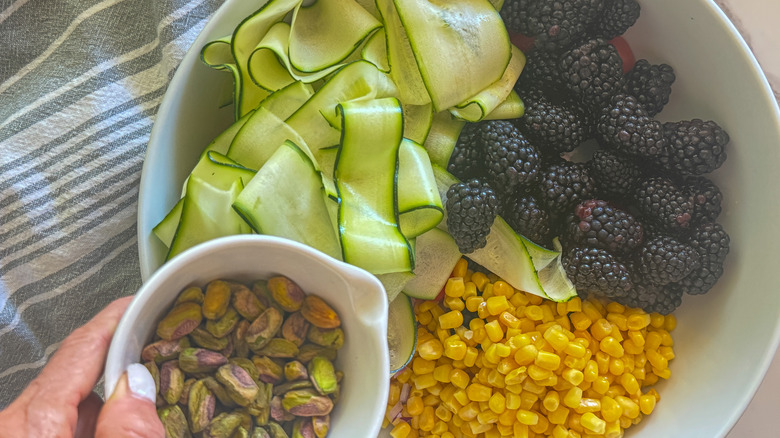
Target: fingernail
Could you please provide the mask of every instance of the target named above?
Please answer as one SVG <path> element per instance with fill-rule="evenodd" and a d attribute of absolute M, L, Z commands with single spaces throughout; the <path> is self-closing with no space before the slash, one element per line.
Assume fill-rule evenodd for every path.
<path fill-rule="evenodd" d="M 156 399 L 156 389 L 154 379 L 146 367 L 137 363 L 135 363 L 128 366 L 126 370 L 128 386 L 131 392 L 137 396 L 147 399 L 154 403 Z"/>

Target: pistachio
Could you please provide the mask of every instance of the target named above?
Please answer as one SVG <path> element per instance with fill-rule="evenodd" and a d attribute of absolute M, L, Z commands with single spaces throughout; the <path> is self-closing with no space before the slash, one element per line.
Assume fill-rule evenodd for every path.
<path fill-rule="evenodd" d="M 233 412 L 241 416 L 241 420 L 240 426 L 248 431 L 251 431 L 253 427 L 253 420 L 252 416 L 246 408 L 240 408 L 233 411 Z"/>
<path fill-rule="evenodd" d="M 298 354 L 299 350 L 295 343 L 282 338 L 273 338 L 261 349 L 256 352 L 259 354 L 276 358 L 295 358 Z"/>
<path fill-rule="evenodd" d="M 223 338 L 232 332 L 238 323 L 240 319 L 238 312 L 234 308 L 229 306 L 222 317 L 216 320 L 207 320 L 206 325 L 206 330 L 214 336 L 218 338 Z"/>
<path fill-rule="evenodd" d="M 275 396 L 271 399 L 270 406 L 270 415 L 272 419 L 278 422 L 284 422 L 294 420 L 295 416 L 284 409 L 282 405 L 282 400 L 280 396 Z"/>
<path fill-rule="evenodd" d="M 302 363 L 298 361 L 292 361 L 285 364 L 284 371 L 285 377 L 287 381 L 292 381 L 308 379 L 308 374 L 306 366 Z"/>
<path fill-rule="evenodd" d="M 283 316 L 281 312 L 273 307 L 269 307 L 258 316 L 250 325 L 246 333 L 245 338 L 250 348 L 254 351 L 261 349 L 278 333 L 283 321 Z"/>
<path fill-rule="evenodd" d="M 321 346 L 338 350 L 343 346 L 344 340 L 344 334 L 342 328 L 324 329 L 314 326 L 309 329 L 307 336 L 308 340 L 316 344 Z"/>
<path fill-rule="evenodd" d="M 157 413 L 163 425 L 165 432 L 167 438 L 191 438 L 191 435 L 186 417 L 182 410 L 178 405 L 171 405 L 158 409 Z"/>
<path fill-rule="evenodd" d="M 324 395 L 330 394 L 336 391 L 338 385 L 337 380 L 332 362 L 322 356 L 316 356 L 308 363 L 308 372 L 311 380 L 315 388 L 319 392 Z"/>
<path fill-rule="evenodd" d="M 189 413 L 190 417 L 189 420 L 191 432 L 196 433 L 203 431 L 210 422 L 214 416 L 216 405 L 216 400 L 214 394 L 206 387 L 202 381 L 197 381 L 191 386 L 188 404 Z"/>
<path fill-rule="evenodd" d="M 256 427 L 252 432 L 251 437 L 249 438 L 271 438 L 271 436 L 267 430 L 261 427 Z"/>
<path fill-rule="evenodd" d="M 314 433 L 317 438 L 325 438 L 329 432 L 330 424 L 330 418 L 329 414 L 324 416 L 317 416 L 311 417 L 313 429 Z"/>
<path fill-rule="evenodd" d="M 333 403 L 329 397 L 320 395 L 313 389 L 290 390 L 285 394 L 282 400 L 282 405 L 285 410 L 296 416 L 321 416 L 329 414 L 333 407 Z"/>
<path fill-rule="evenodd" d="M 198 304 L 202 304 L 204 297 L 204 295 L 201 288 L 196 286 L 191 286 L 182 291 L 176 299 L 175 304 L 176 305 L 187 302 L 193 302 Z"/>
<path fill-rule="evenodd" d="M 245 339 L 245 335 L 250 325 L 249 321 L 241 320 L 238 324 L 236 328 L 233 333 L 233 337 L 234 353 L 235 356 L 244 358 L 248 357 L 250 352 L 248 344 Z"/>
<path fill-rule="evenodd" d="M 152 361 L 159 363 L 178 357 L 181 350 L 190 346 L 189 339 L 186 337 L 182 337 L 175 340 L 160 340 L 147 345 L 142 351 L 142 359 L 145 361 Z"/>
<path fill-rule="evenodd" d="M 271 384 L 275 384 L 281 382 L 283 378 L 283 366 L 279 364 L 270 358 L 265 356 L 254 356 L 252 361 L 258 371 L 259 376 L 257 380 Z"/>
<path fill-rule="evenodd" d="M 231 299 L 231 288 L 229 283 L 221 280 L 216 280 L 211 282 L 207 285 L 202 307 L 204 317 L 210 320 L 215 320 L 221 318 L 226 312 Z"/>
<path fill-rule="evenodd" d="M 250 438 L 250 433 L 251 427 L 248 428 L 241 425 L 237 427 L 237 428 L 231 437 L 232 438 Z"/>
<path fill-rule="evenodd" d="M 217 370 L 216 379 L 223 385 L 230 396 L 236 403 L 242 406 L 248 406 L 257 396 L 259 389 L 252 377 L 248 372 L 238 365 L 228 363 Z"/>
<path fill-rule="evenodd" d="M 271 437 L 272 438 L 289 438 L 288 434 L 284 430 L 282 426 L 277 423 L 273 422 L 269 422 L 267 426 L 266 426 Z"/>
<path fill-rule="evenodd" d="M 252 291 L 258 299 L 264 308 L 275 307 L 279 310 L 282 310 L 279 306 L 271 297 L 267 284 L 267 280 L 256 280 L 252 285 Z"/>
<path fill-rule="evenodd" d="M 181 370 L 190 373 L 200 373 L 214 371 L 227 362 L 227 358 L 223 355 L 217 352 L 205 349 L 197 348 L 186 348 L 179 354 L 179 366 Z"/>
<path fill-rule="evenodd" d="M 268 423 L 270 415 L 270 405 L 272 397 L 272 393 L 273 385 L 269 383 L 261 383 L 258 384 L 259 389 L 258 394 L 254 401 L 248 406 L 246 408 L 249 413 L 254 416 L 257 425 L 265 425 Z"/>
<path fill-rule="evenodd" d="M 236 404 L 230 396 L 224 386 L 217 381 L 214 377 L 209 376 L 202 379 L 201 380 L 206 387 L 211 390 L 214 395 L 219 403 L 226 407 L 231 408 L 236 406 Z"/>
<path fill-rule="evenodd" d="M 312 343 L 308 343 L 301 346 L 297 358 L 300 362 L 304 363 L 308 363 L 312 358 L 318 355 L 323 356 L 332 361 L 336 359 L 337 355 L 337 351 L 334 349 L 323 347 Z"/>
<path fill-rule="evenodd" d="M 234 364 L 244 369 L 255 381 L 259 379 L 259 373 L 257 368 L 253 362 L 247 358 L 236 357 L 228 359 L 228 363 Z"/>
<path fill-rule="evenodd" d="M 298 380 L 291 382 L 286 382 L 282 384 L 278 385 L 274 385 L 273 390 L 273 395 L 282 395 L 289 391 L 293 390 L 304 389 L 309 389 L 314 388 L 310 380 Z"/>
<path fill-rule="evenodd" d="M 309 327 L 309 323 L 300 312 L 296 312 L 289 315 L 282 325 L 282 337 L 294 343 L 299 347 L 304 343 Z"/>
<path fill-rule="evenodd" d="M 233 355 L 234 347 L 234 343 L 232 337 L 227 337 L 227 344 L 220 352 L 222 355 L 228 358 L 232 356 Z"/>
<path fill-rule="evenodd" d="M 194 378 L 189 378 L 184 381 L 181 395 L 178 403 L 183 406 L 187 406 L 188 404 L 189 396 L 192 385 L 198 380 Z"/>
<path fill-rule="evenodd" d="M 187 335 L 201 323 L 202 319 L 201 306 L 196 303 L 190 302 L 186 302 L 176 306 L 159 322 L 156 332 L 159 337 L 164 340 L 174 340 Z"/>
<path fill-rule="evenodd" d="M 189 338 L 191 339 L 193 344 L 206 349 L 217 351 L 221 350 L 227 347 L 228 343 L 228 338 L 220 338 L 216 337 L 206 330 L 200 327 L 198 327 L 189 334 Z"/>
<path fill-rule="evenodd" d="M 316 438 L 312 424 L 311 418 L 297 418 L 293 424 L 292 434 L 292 438 Z"/>
<path fill-rule="evenodd" d="M 234 287 L 231 302 L 236 311 L 244 318 L 251 321 L 255 319 L 266 308 L 252 291 L 249 290 L 246 286 L 240 285 L 240 287 Z"/>
<path fill-rule="evenodd" d="M 160 389 L 160 370 L 155 362 L 145 362 L 144 365 L 152 376 L 155 383 L 156 394 L 157 392 L 159 395 Z"/>
<path fill-rule="evenodd" d="M 184 374 L 178 366 L 178 361 L 172 360 L 162 364 L 159 375 L 160 385 L 159 391 L 160 393 L 168 404 L 175 404 L 181 397 L 184 386 Z"/>
<path fill-rule="evenodd" d="M 231 438 L 232 434 L 239 426 L 242 420 L 240 415 L 230 412 L 222 412 L 213 418 L 211 422 L 203 429 L 203 438 Z"/>
<path fill-rule="evenodd" d="M 281 307 L 285 312 L 294 312 L 299 310 L 304 302 L 305 294 L 301 288 L 294 282 L 288 278 L 283 276 L 277 276 L 269 279 L 267 285 L 269 291 L 272 297 Z"/>
<path fill-rule="evenodd" d="M 331 329 L 339 327 L 341 323 L 339 316 L 323 299 L 316 295 L 307 295 L 304 300 L 300 310 L 303 317 L 313 325 L 320 328 Z"/>

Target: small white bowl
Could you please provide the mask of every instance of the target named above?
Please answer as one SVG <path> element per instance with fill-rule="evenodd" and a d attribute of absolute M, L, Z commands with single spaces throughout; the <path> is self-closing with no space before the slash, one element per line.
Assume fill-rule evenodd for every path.
<path fill-rule="evenodd" d="M 386 338 L 387 316 L 387 304 L 385 292 L 377 279 L 365 271 L 334 259 L 304 245 L 285 239 L 267 236 L 243 235 L 224 238 L 204 243 L 181 254 L 158 270 L 140 289 L 118 325 L 109 350 L 105 372 L 105 393 L 107 398 L 112 393 L 117 381 L 129 364 L 140 361 L 141 349 L 152 339 L 157 323 L 168 310 L 179 293 L 187 286 L 194 285 L 203 286 L 213 279 L 229 279 L 247 282 L 276 275 L 287 276 L 300 285 L 305 292 L 320 295 L 339 313 L 346 339 L 335 364 L 345 375 L 342 385 L 341 398 L 331 414 L 330 436 L 362 438 L 376 435 L 379 431 L 388 395 L 388 367 L 389 359 Z"/>

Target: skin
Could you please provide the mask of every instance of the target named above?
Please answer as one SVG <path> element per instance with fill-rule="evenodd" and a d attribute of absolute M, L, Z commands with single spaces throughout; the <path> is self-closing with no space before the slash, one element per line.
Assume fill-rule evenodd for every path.
<path fill-rule="evenodd" d="M 126 374 L 121 377 L 113 394 L 105 403 L 92 390 L 101 376 L 112 336 L 123 313 L 131 301 L 131 296 L 114 301 L 83 326 L 75 330 L 67 337 L 42 371 L 6 409 L 0 412 L 0 438 L 33 437 L 139 437 L 149 438 L 166 436 L 157 415 L 154 402 L 132 393 L 128 387 Z"/>

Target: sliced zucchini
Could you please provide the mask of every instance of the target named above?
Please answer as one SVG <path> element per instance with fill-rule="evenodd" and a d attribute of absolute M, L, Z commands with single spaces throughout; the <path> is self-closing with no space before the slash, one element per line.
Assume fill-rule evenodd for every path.
<path fill-rule="evenodd" d="M 257 109 L 237 134 L 228 151 L 228 156 L 248 167 L 260 169 L 276 150 L 287 140 L 299 145 L 307 154 L 311 155 L 305 142 L 296 131 L 281 119 L 263 107 Z"/>
<path fill-rule="evenodd" d="M 232 204 L 235 209 L 256 232 L 295 240 L 319 250 L 339 260 L 341 256 L 338 238 L 329 216 L 323 191 L 321 176 L 307 154 L 291 141 L 285 141 L 271 156 Z"/>
<path fill-rule="evenodd" d="M 390 73 L 390 67 L 388 63 L 388 59 L 386 41 L 386 34 L 384 28 L 380 28 L 370 36 L 362 50 L 362 58 L 367 61 L 372 63 L 381 71 L 385 73 Z"/>
<path fill-rule="evenodd" d="M 424 143 L 431 128 L 433 117 L 432 105 L 429 103 L 424 105 L 416 105 L 404 104 L 402 105 L 404 117 L 404 137 L 420 144 Z"/>
<path fill-rule="evenodd" d="M 374 276 L 381 282 L 385 290 L 388 300 L 392 302 L 400 294 L 401 294 L 406 286 L 415 276 L 412 272 L 393 272 L 395 273 L 379 274 Z"/>
<path fill-rule="evenodd" d="M 400 104 L 394 97 L 373 100 L 344 102 L 337 107 L 342 115 L 341 142 L 334 171 L 336 186 L 339 198 L 339 231 L 344 261 L 376 274 L 411 271 L 413 267 L 413 255 L 409 243 L 399 229 L 394 201 L 398 151 L 402 138 L 402 114 Z"/>
<path fill-rule="evenodd" d="M 441 221 L 443 213 L 443 207 L 429 158 L 424 148 L 420 145 L 408 139 L 403 139 L 398 154 L 397 208 L 399 213 L 399 227 L 406 238 L 412 238 L 422 234 L 435 227 Z"/>
<path fill-rule="evenodd" d="M 461 255 L 457 245 L 452 237 L 447 232 L 434 228 L 416 238 L 414 278 L 404 286 L 404 293 L 414 298 L 429 300 L 436 298 L 445 285 Z"/>
<path fill-rule="evenodd" d="M 392 0 L 404 31 L 409 41 L 420 75 L 433 104 L 434 110 L 438 112 L 462 103 L 502 78 L 511 58 L 511 46 L 506 29 L 496 9 L 486 0 L 451 0 L 445 1 L 423 0 Z M 392 57 L 389 64 L 394 68 Z"/>
<path fill-rule="evenodd" d="M 180 199 L 163 219 L 163 220 L 154 227 L 152 231 L 168 248 L 170 247 L 176 232 L 180 219 L 184 200 Z"/>
<path fill-rule="evenodd" d="M 208 152 L 213 151 L 221 154 L 226 155 L 235 136 L 244 125 L 254 111 L 250 111 L 232 124 L 225 130 L 218 135 L 206 148 L 201 155 L 201 160 Z"/>
<path fill-rule="evenodd" d="M 354 0 L 316 0 L 313 4 L 306 6 L 300 5 L 295 9 L 291 23 L 291 32 L 289 38 L 289 58 L 292 66 L 302 72 L 317 72 L 342 62 L 374 31 L 381 26 L 380 22 Z"/>
<path fill-rule="evenodd" d="M 400 371 L 409 364 L 416 350 L 417 338 L 417 322 L 411 299 L 404 294 L 400 294 L 395 299 L 390 302 L 388 310 L 388 320 L 387 339 L 390 359 L 389 370 L 391 376 Z"/>
<path fill-rule="evenodd" d="M 287 119 L 305 103 L 314 93 L 312 86 L 301 81 L 296 81 L 274 92 L 260 103 L 259 108 L 264 108 L 278 117 L 283 120 Z"/>
<path fill-rule="evenodd" d="M 517 93 L 513 90 L 504 101 L 489 113 L 483 120 L 497 120 L 518 118 L 523 116 L 525 110 L 523 102 Z"/>
<path fill-rule="evenodd" d="M 450 157 L 462 130 L 465 125 L 465 121 L 454 118 L 450 113 L 445 111 L 434 115 L 430 131 L 423 146 L 425 147 L 432 163 L 438 166 L 446 169 L 448 165 Z"/>

